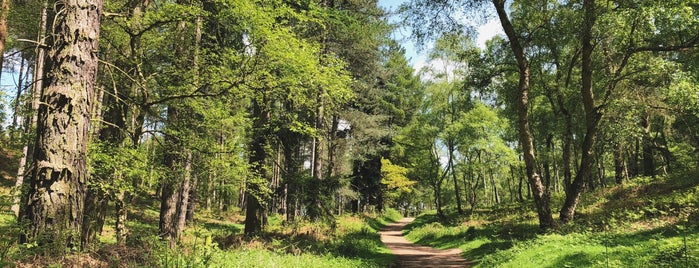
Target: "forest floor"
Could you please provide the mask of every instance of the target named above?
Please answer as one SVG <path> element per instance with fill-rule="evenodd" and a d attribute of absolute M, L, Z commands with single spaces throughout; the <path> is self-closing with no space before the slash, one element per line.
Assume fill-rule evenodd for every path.
<path fill-rule="evenodd" d="M 426 246 L 421 246 L 409 241 L 403 236 L 402 231 L 408 223 L 412 222 L 415 218 L 404 218 L 396 222 L 386 225 L 380 232 L 381 240 L 391 251 L 396 257 L 395 267 L 470 267 L 469 262 L 460 256 L 462 251 L 458 248 L 445 250 L 441 250 Z"/>

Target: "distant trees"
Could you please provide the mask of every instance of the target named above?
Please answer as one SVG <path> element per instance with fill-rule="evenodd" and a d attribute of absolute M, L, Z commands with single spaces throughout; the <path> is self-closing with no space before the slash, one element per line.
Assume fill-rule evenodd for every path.
<path fill-rule="evenodd" d="M 695 13 L 681 3 L 652 2 L 603 4 L 593 1 L 545 1 L 537 4 L 502 1 L 415 1 L 403 6 L 406 21 L 411 22 L 417 39 L 441 38 L 443 30 L 449 34 L 473 27 L 455 18 L 477 14 L 491 3 L 507 37 L 506 42 L 491 41 L 483 59 L 471 59 L 468 65 L 485 61 L 487 67 L 485 73 L 490 75 L 485 85 L 504 106 L 505 116 L 518 122 L 519 143 L 539 217 L 540 226 L 545 229 L 555 226 L 548 203 L 551 192 L 564 189 L 566 200 L 560 212 L 562 223 L 573 221 L 580 194 L 587 189 L 609 185 L 607 177 L 613 175 L 619 184 L 629 177 L 642 174 L 653 177 L 660 169 L 656 163 L 661 160 L 663 172 L 668 172 L 673 158 L 668 139 L 667 122 L 675 119 L 666 113 L 667 99 L 654 94 L 661 88 L 673 88 L 673 84 L 682 81 L 659 70 L 688 70 L 687 61 L 697 45 L 698 24 L 687 16 Z M 659 10 L 674 9 L 678 15 L 670 19 Z M 517 83 L 512 75 L 512 66 L 517 68 Z M 693 168 L 686 161 L 682 169 Z M 606 168 L 609 162 L 614 163 L 614 169 Z M 516 174 L 517 168 L 513 165 L 512 174 Z M 561 172 L 564 180 L 558 180 Z"/>

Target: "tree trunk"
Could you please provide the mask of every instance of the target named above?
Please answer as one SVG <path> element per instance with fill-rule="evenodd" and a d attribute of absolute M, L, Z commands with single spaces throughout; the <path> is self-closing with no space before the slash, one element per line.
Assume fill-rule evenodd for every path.
<path fill-rule="evenodd" d="M 448 162 L 449 171 L 451 175 L 455 190 L 455 196 L 457 204 L 457 210 L 459 214 L 463 214 L 464 212 L 462 206 L 460 191 L 455 170 L 454 165 L 454 160 L 453 162 L 455 149 L 454 141 L 451 138 L 448 142 L 449 155 Z"/>
<path fill-rule="evenodd" d="M 653 143 L 651 135 L 651 131 L 650 114 L 646 112 L 645 116 L 642 117 L 641 124 L 643 130 L 642 143 L 642 153 L 641 157 L 643 176 L 655 176 L 655 165 L 653 156 L 654 152 L 653 147 Z"/>
<path fill-rule="evenodd" d="M 283 145 L 284 166 L 286 171 L 286 175 L 284 182 L 286 189 L 286 217 L 287 221 L 292 222 L 296 220 L 297 203 L 299 192 L 300 182 L 299 178 L 300 174 L 300 169 L 303 164 L 299 162 L 301 149 L 301 138 L 299 134 L 286 129 L 281 138 Z M 292 110 L 290 104 L 287 103 L 286 110 Z"/>
<path fill-rule="evenodd" d="M 10 0 L 2 0 L 0 7 L 0 70 L 2 70 L 3 68 L 5 47 L 6 43 L 7 35 L 7 16 L 9 12 L 10 8 Z M 2 72 L 0 71 L 1 75 Z"/>
<path fill-rule="evenodd" d="M 489 169 L 490 180 L 493 187 L 494 200 L 495 204 L 499 204 L 501 203 L 500 194 L 496 183 L 495 178 L 494 172 L 492 168 Z"/>
<path fill-rule="evenodd" d="M 582 64 L 581 93 L 583 100 L 583 106 L 585 114 L 585 119 L 586 133 L 583 141 L 580 167 L 576 175 L 574 180 L 568 189 L 565 201 L 560 213 L 560 219 L 564 224 L 574 219 L 575 211 L 581 194 L 585 186 L 585 180 L 589 178 L 593 169 L 595 156 L 594 149 L 598 126 L 601 115 L 595 106 L 595 100 L 592 85 L 592 78 L 593 74 L 592 63 L 592 54 L 594 47 L 592 43 L 592 29 L 595 22 L 595 4 L 594 0 L 584 0 L 583 4 L 585 13 L 584 23 L 582 37 Z"/>
<path fill-rule="evenodd" d="M 24 79 L 26 79 L 26 73 L 28 73 L 28 69 L 25 73 L 25 65 L 26 61 L 20 53 L 20 67 L 18 72 L 18 76 L 16 92 L 15 100 L 13 104 L 13 113 L 11 127 L 12 131 L 10 137 L 15 139 L 17 136 L 17 131 L 20 127 L 20 124 L 18 122 L 22 120 L 21 117 L 22 112 L 20 110 L 22 99 L 22 95 L 23 89 Z"/>
<path fill-rule="evenodd" d="M 101 233 L 103 228 L 107 212 L 107 207 L 109 199 L 105 192 L 101 191 L 96 191 L 87 189 L 84 204 L 85 211 L 83 219 L 81 234 L 81 244 L 83 248 L 86 248 L 96 240 L 97 234 Z"/>
<path fill-rule="evenodd" d="M 634 140 L 633 151 L 629 156 L 629 178 L 633 178 L 637 176 L 638 176 L 639 172 L 639 138 L 635 138 Z"/>
<path fill-rule="evenodd" d="M 325 115 L 322 95 L 320 92 L 317 97 L 318 107 L 316 113 L 316 117 L 315 128 L 318 132 L 317 136 L 313 138 L 313 147 L 312 176 L 316 183 L 313 183 L 308 191 L 311 201 L 307 208 L 309 218 L 312 220 L 318 219 L 322 213 L 322 207 L 320 195 L 320 185 L 323 178 L 323 160 L 325 141 L 324 143 L 325 127 Z"/>
<path fill-rule="evenodd" d="M 37 124 L 38 118 L 38 108 L 43 89 L 43 83 L 45 55 L 45 49 L 37 44 L 36 51 L 37 58 L 36 59 L 33 77 L 34 83 L 31 94 L 31 118 L 28 125 L 24 127 L 25 136 L 33 131 Z M 20 201 L 22 194 L 22 190 L 25 176 L 26 164 L 34 151 L 29 149 L 33 147 L 33 143 L 26 139 L 22 151 L 22 156 L 19 162 L 15 185 L 15 192 L 13 196 L 13 203 L 11 209 L 14 213 L 16 217 L 20 217 Z M 47 26 L 47 3 L 45 0 L 43 3 L 41 20 L 39 32 L 37 36 L 37 41 L 42 41 L 45 35 Z"/>
<path fill-rule="evenodd" d="M 125 244 L 126 240 L 126 231 L 127 233 L 126 227 L 127 213 L 125 197 L 126 195 L 125 191 L 121 190 L 116 195 L 114 199 L 115 207 L 115 226 L 114 224 L 115 232 L 115 236 L 117 244 L 121 245 Z M 103 206 L 106 207 L 106 204 Z"/>
<path fill-rule="evenodd" d="M 615 178 L 616 184 L 620 185 L 624 182 L 623 181 L 628 179 L 628 172 L 625 159 L 623 146 L 619 145 L 617 145 L 615 150 L 614 151 Z"/>
<path fill-rule="evenodd" d="M 198 201 L 198 186 L 199 182 L 198 177 L 195 173 L 193 176 L 192 186 L 189 195 L 189 200 L 186 213 L 186 221 L 190 223 L 194 221 L 194 216 L 196 209 L 196 205 Z"/>
<path fill-rule="evenodd" d="M 184 179 L 180 190 L 179 197 L 179 202 L 177 206 L 177 213 L 176 211 L 177 219 L 175 228 L 176 232 L 176 238 L 179 240 L 181 234 L 184 230 L 185 227 L 187 210 L 189 206 L 190 198 L 191 184 L 192 170 L 191 172 L 192 158 L 192 152 L 187 149 L 185 153 L 184 168 Z"/>
<path fill-rule="evenodd" d="M 50 53 L 50 70 L 48 74 L 48 84 L 43 93 L 38 111 L 37 134 L 29 189 L 21 219 L 30 222 L 29 229 L 24 240 L 48 239 L 42 242 L 55 242 L 62 247 L 76 245 L 80 240 L 77 236 L 81 231 L 86 182 L 88 178 L 87 161 L 87 146 L 89 135 L 92 97 L 94 93 L 98 62 L 97 51 L 103 0 L 66 0 L 54 19 L 55 38 Z"/>
<path fill-rule="evenodd" d="M 161 197 L 159 225 L 159 235 L 161 239 L 168 240 L 170 248 L 175 247 L 175 240 L 178 236 L 176 228 L 177 204 L 179 200 L 179 180 L 176 175 L 180 156 L 177 153 L 179 147 L 173 137 L 168 135 L 165 141 L 165 148 L 169 148 L 164 152 L 163 165 L 168 168 L 168 173 L 162 182 L 161 191 Z M 167 122 L 176 122 L 179 118 L 178 110 L 174 105 L 170 105 L 167 109 Z"/>
<path fill-rule="evenodd" d="M 529 109 L 530 75 L 530 66 L 525 54 L 524 49 L 520 43 L 519 37 L 510 21 L 504 6 L 505 1 L 501 0 L 492 0 L 495 7 L 502 26 L 510 42 L 510 46 L 515 56 L 518 65 L 519 75 L 519 82 L 518 87 L 519 91 L 518 104 L 518 123 L 520 144 L 522 148 L 528 178 L 531 185 L 538 216 L 540 229 L 545 230 L 556 226 L 551 214 L 549 195 L 542 182 L 540 176 L 536 170 L 536 159 L 532 136 L 529 123 Z"/>
<path fill-rule="evenodd" d="M 244 235 L 251 236 L 259 235 L 262 231 L 265 210 L 263 205 L 267 199 L 263 191 L 267 181 L 268 156 L 266 149 L 269 143 L 266 134 L 270 116 L 265 100 L 260 101 L 254 100 L 252 104 L 253 132 L 252 139 L 250 145 L 250 157 L 249 161 L 253 175 L 246 180 L 246 189 L 245 193 L 246 199 L 246 216 L 244 228 Z"/>

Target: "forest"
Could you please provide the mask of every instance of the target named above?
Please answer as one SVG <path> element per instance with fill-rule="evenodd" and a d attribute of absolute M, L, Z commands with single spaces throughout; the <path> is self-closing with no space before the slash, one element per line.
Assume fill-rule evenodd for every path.
<path fill-rule="evenodd" d="M 0 19 L 0 267 L 401 267 L 403 262 L 380 239 L 380 230 L 404 217 L 417 218 L 401 231 L 412 242 L 437 248 L 459 248 L 471 267 L 699 267 L 699 0 L 407 0 L 403 1 L 341 0 L 1 0 Z M 481 44 L 477 42 L 479 26 L 493 20 L 502 32 Z M 427 62 L 419 66 L 405 44 L 415 44 Z"/>

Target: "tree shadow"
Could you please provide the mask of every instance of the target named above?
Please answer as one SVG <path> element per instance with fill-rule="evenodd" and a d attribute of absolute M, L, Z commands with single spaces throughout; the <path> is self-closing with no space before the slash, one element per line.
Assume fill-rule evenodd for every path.
<path fill-rule="evenodd" d="M 480 240 L 483 243 L 475 248 L 464 250 L 461 255 L 475 265 L 484 257 L 497 251 L 506 250 L 514 246 L 514 241 L 523 241 L 535 239 L 540 230 L 538 225 L 527 223 L 501 222 L 483 224 L 477 227 L 471 226 L 467 228 L 460 228 L 460 231 L 449 234 L 430 234 L 423 236 L 415 242 L 418 244 L 443 249 L 460 247 L 470 241 Z M 440 228 L 439 217 L 435 214 L 423 214 L 417 218 L 404 229 L 404 234 L 408 233 L 415 229 L 431 225 L 438 225 L 435 227 Z"/>

